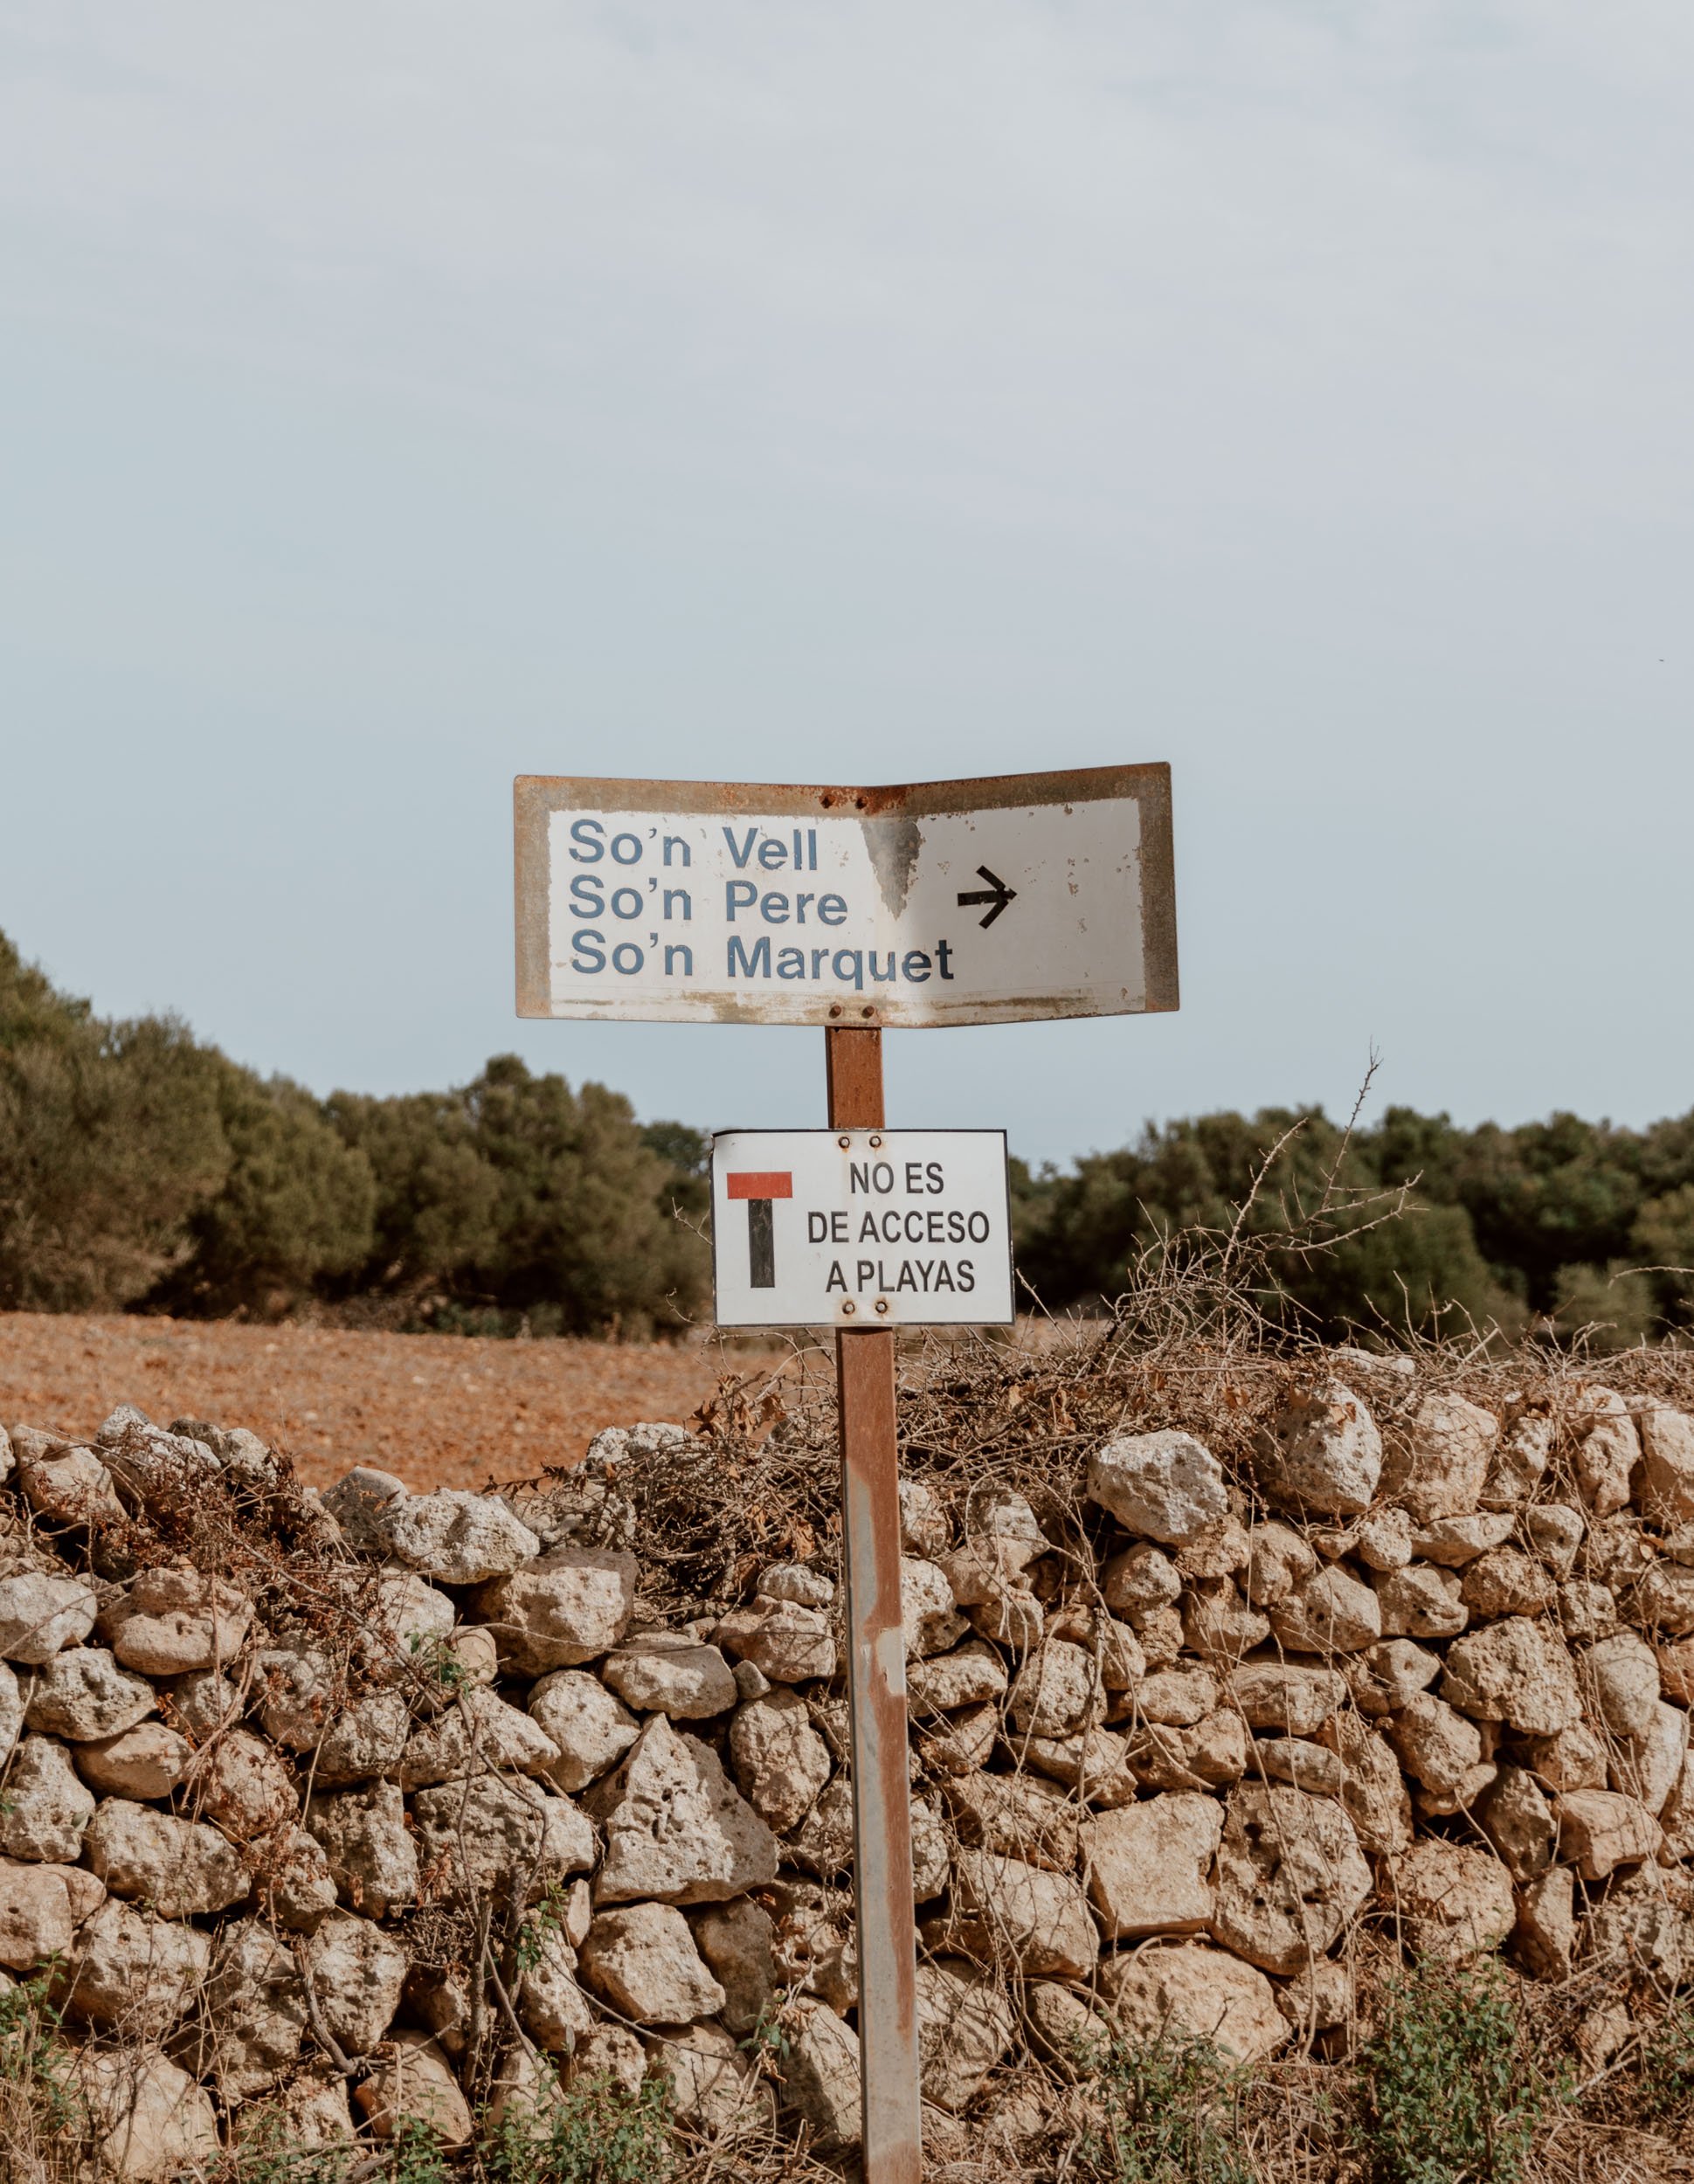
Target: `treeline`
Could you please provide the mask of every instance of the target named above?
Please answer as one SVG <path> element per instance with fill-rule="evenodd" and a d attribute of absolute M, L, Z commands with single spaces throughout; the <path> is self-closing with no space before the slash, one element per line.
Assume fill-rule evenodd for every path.
<path fill-rule="evenodd" d="M 1080 1159 L 1068 1173 L 1014 1165 L 1013 1218 L 1019 1270 L 1048 1308 L 1089 1307 L 1122 1293 L 1131 1259 L 1199 1229 L 1226 1236 L 1246 1206 L 1240 1233 L 1258 1241 L 1269 1310 L 1289 1310 L 1330 1335 L 1497 1323 L 1514 1333 L 1537 1324 L 1556 1337 L 1594 1329 L 1589 1339 L 1614 1345 L 1683 1334 L 1694 1321 L 1694 1113 L 1635 1131 L 1565 1114 L 1517 1127 L 1458 1128 L 1447 1117 L 1391 1107 L 1376 1123 L 1349 1134 L 1318 1110 L 1265 1109 L 1249 1117 L 1228 1111 L 1147 1129 L 1133 1146 Z"/>
<path fill-rule="evenodd" d="M 315 1302 L 394 1324 L 492 1332 L 663 1334 L 709 1308 L 704 1138 L 680 1123 L 639 1127 L 626 1100 L 601 1086 L 534 1075 L 515 1057 L 499 1057 L 460 1090 L 384 1099 L 341 1093 L 323 1101 L 285 1078 L 260 1078 L 166 1018 L 104 1021 L 87 1003 L 62 995 L 0 934 L 0 1308 L 280 1317 Z"/>

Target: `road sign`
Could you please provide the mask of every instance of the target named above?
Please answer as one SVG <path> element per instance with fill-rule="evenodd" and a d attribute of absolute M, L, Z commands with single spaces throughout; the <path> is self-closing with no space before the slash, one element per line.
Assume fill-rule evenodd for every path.
<path fill-rule="evenodd" d="M 520 777 L 515 784 L 519 1014 L 526 1016 L 921 1027 L 1175 1009 L 1178 997 L 1168 766 L 1145 764 L 877 789 Z"/>
<path fill-rule="evenodd" d="M 716 1318 L 720 1326 L 835 1326 L 1011 1324 L 1014 1319 L 1006 1137 L 999 1130 L 778 1130 L 721 1132 L 713 1137 L 712 1169 Z"/>

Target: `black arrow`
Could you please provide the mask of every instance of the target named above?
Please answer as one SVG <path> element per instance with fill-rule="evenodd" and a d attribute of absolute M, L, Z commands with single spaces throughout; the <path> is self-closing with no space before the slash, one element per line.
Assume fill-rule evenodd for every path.
<path fill-rule="evenodd" d="M 958 905 L 962 907 L 992 904 L 992 908 L 980 922 L 980 928 L 984 930 L 992 925 L 1006 907 L 1016 898 L 1016 890 L 1012 889 L 985 866 L 977 867 L 979 876 L 990 883 L 985 890 L 959 893 L 957 898 Z"/>

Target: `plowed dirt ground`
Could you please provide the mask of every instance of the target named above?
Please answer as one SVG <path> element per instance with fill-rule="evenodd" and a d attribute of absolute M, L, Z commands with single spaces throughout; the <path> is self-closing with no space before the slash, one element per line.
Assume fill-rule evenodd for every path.
<path fill-rule="evenodd" d="M 289 1324 L 267 1326 L 118 1316 L 0 1314 L 0 1423 L 32 1422 L 86 1437 L 119 1402 L 133 1402 L 161 1424 L 183 1415 L 246 1427 L 292 1456 L 305 1482 L 324 1487 L 360 1461 L 396 1473 L 415 1490 L 533 1476 L 543 1464 L 575 1462 L 600 1427 L 658 1419 L 682 1422 L 716 1388 L 722 1370 L 740 1374 L 778 1365 L 785 1353 L 736 1351 L 723 1361 L 716 1346 L 609 1344 L 574 1339 L 511 1340 L 376 1333 Z"/>

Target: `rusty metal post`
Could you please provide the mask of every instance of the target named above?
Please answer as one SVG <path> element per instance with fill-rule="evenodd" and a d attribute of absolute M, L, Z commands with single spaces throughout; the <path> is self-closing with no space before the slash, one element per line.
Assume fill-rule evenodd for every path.
<path fill-rule="evenodd" d="M 864 2184 L 920 2184 L 922 2163 L 903 1625 L 902 1617 L 894 1331 L 868 1328 L 837 1333 L 852 1753 Z M 880 1027 L 826 1029 L 829 1123 L 836 1129 L 880 1130 L 885 1123 Z"/>

